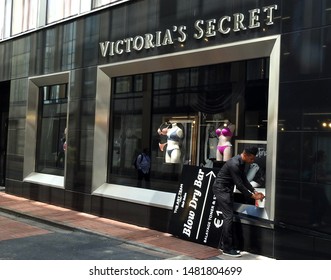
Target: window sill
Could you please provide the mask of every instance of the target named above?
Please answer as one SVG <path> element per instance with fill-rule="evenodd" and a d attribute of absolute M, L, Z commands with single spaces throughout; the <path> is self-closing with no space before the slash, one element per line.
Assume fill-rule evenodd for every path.
<path fill-rule="evenodd" d="M 176 194 L 172 193 L 165 192 L 147 189 L 126 186 L 113 184 L 109 184 L 105 183 L 94 191 L 92 195 L 100 196 L 123 201 L 144 205 L 167 209 L 172 210 Z"/>
<path fill-rule="evenodd" d="M 30 174 L 23 180 L 24 182 L 33 183 L 39 184 L 52 187 L 60 188 L 64 189 L 64 176 L 60 176 L 47 174 L 33 172 Z"/>

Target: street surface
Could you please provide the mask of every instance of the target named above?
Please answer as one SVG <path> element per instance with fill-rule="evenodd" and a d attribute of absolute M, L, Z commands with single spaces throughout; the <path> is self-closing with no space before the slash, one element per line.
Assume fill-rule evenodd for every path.
<path fill-rule="evenodd" d="M 63 227 L 62 228 L 9 214 L 0 212 L 0 260 L 155 260 L 175 258 L 176 256 L 164 251 L 159 250 L 144 245 L 118 239 L 72 229 Z"/>

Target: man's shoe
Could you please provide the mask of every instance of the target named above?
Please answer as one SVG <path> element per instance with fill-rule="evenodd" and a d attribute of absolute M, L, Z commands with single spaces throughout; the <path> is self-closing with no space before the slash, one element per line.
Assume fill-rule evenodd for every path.
<path fill-rule="evenodd" d="M 240 251 L 232 249 L 229 251 L 223 251 L 223 254 L 228 256 L 235 257 L 241 257 Z"/>

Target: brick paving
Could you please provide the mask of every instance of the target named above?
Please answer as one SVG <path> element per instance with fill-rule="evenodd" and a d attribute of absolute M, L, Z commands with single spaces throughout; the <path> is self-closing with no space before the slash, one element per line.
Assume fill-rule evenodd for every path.
<path fill-rule="evenodd" d="M 86 231 L 92 232 L 106 236 L 117 238 L 173 252 L 175 254 L 185 256 L 196 259 L 209 259 L 221 255 L 217 249 L 179 239 L 170 234 L 113 220 L 79 212 L 56 206 L 23 198 L 0 192 L 0 210 L 11 212 L 28 217 L 42 220 L 56 224 Z M 10 227 L 17 230 L 17 234 L 15 238 L 47 233 L 47 231 L 32 227 L 18 222 Z M 6 227 L 2 227 L 1 224 L 6 219 L 0 219 L 0 238 L 13 238 L 14 233 L 6 232 Z"/>
<path fill-rule="evenodd" d="M 0 191 L 0 211 L 8 212 L 25 217 L 36 219 L 56 225 L 98 234 L 127 241 L 161 250 L 165 250 L 171 253 L 185 258 L 200 259 L 220 259 L 224 260 L 233 258 L 224 256 L 215 248 L 183 240 L 175 237 L 170 234 L 113 220 L 52 205 L 15 196 Z M 41 234 L 48 234 L 46 230 L 41 229 L 18 222 L 10 225 L 14 232 L 7 231 L 8 226 L 1 226 L 8 222 L 6 219 L 0 219 L 0 240 L 15 238 L 26 237 Z M 241 260 L 258 260 L 269 259 L 265 257 L 251 254 L 243 251 Z"/>
<path fill-rule="evenodd" d="M 2 241 L 12 239 L 21 238 L 39 235 L 46 234 L 50 233 L 50 231 L 42 229 L 20 222 L 4 217 L 0 217 L 0 241 Z"/>

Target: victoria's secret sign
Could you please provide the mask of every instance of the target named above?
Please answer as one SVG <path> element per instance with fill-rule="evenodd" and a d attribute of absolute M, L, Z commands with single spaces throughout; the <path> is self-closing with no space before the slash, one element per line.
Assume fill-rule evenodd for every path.
<path fill-rule="evenodd" d="M 199 20 L 195 21 L 193 38 L 197 40 L 204 38 L 216 37 L 219 34 L 228 34 L 231 32 L 239 32 L 244 30 L 260 28 L 262 25 L 269 26 L 274 24 L 274 11 L 278 9 L 278 7 L 275 3 L 274 5 L 267 6 L 250 10 L 246 14 L 240 13 L 236 13 L 231 16 L 225 15 L 218 19 Z M 151 49 L 174 44 L 174 42 L 184 43 L 188 39 L 187 28 L 184 24 L 179 26 L 174 26 L 171 28 L 164 31 L 157 31 L 154 33 L 148 33 L 111 42 L 111 41 L 99 42 L 102 57 L 120 55 L 124 53 L 129 53 L 133 51 L 140 51 L 144 49 Z"/>

